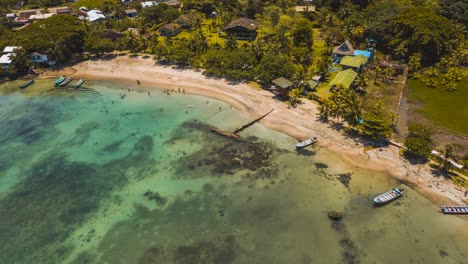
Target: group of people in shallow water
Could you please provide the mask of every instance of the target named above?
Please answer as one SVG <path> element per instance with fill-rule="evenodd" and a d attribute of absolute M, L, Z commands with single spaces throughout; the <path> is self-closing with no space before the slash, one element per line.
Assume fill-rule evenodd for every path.
<path fill-rule="evenodd" d="M 168 95 L 172 94 L 170 93 L 174 93 L 177 91 L 174 89 L 166 89 L 162 92 Z M 178 89 L 178 93 L 182 93 L 185 94 L 185 89 L 180 90 L 182 89 L 179 86 Z M 126 94 L 119 94 L 121 97 L 121 99 L 124 99 L 126 96 Z M 160 112 L 164 112 L 166 108 L 162 107 L 160 108 Z M 139 80 L 136 80 L 139 87 L 141 83 Z M 151 95 L 150 91 L 147 91 L 149 97 Z M 219 111 L 221 112 L 222 111 L 222 107 L 219 107 Z M 131 91 L 131 90 L 129 87 L 128 90 L 129 94 Z M 187 114 L 189 113 L 187 109 L 185 112 Z M 208 103 L 209 103 L 209 101 L 205 102 Z M 111 102 L 114 103 L 114 101 Z M 229 107 L 232 108 L 232 106 Z"/>
<path fill-rule="evenodd" d="M 170 93 L 174 93 L 177 91 L 174 89 L 167 89 L 162 92 L 168 95 L 172 94 Z M 178 93 L 181 93 L 181 91 L 184 95 L 185 93 L 185 89 L 180 90 L 182 89 L 179 87 L 178 89 Z"/>

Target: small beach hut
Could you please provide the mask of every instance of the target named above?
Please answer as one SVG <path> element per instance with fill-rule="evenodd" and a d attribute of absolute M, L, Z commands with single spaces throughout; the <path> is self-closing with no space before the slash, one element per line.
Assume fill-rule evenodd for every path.
<path fill-rule="evenodd" d="M 310 80 L 306 82 L 305 85 L 304 89 L 303 89 L 302 93 L 307 96 L 309 92 L 310 92 L 314 91 L 319 84 L 320 83 L 314 80 Z"/>
<path fill-rule="evenodd" d="M 293 86 L 293 82 L 290 81 L 283 77 L 281 77 L 272 81 L 273 84 L 275 89 L 276 93 L 282 97 L 287 97 L 290 90 Z"/>

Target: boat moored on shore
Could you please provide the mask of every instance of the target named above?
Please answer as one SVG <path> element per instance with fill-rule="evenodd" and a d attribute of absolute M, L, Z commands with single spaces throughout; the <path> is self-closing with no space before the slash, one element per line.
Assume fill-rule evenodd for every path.
<path fill-rule="evenodd" d="M 67 78 L 58 85 L 62 87 L 63 87 L 65 86 L 73 80 L 73 79 L 74 78 L 70 77 L 68 78 Z"/>
<path fill-rule="evenodd" d="M 61 76 L 63 77 L 59 77 L 54 83 L 56 85 L 60 85 L 64 80 L 65 82 L 66 76 Z"/>
<path fill-rule="evenodd" d="M 301 149 L 308 146 L 313 144 L 317 142 L 318 140 L 318 138 L 317 137 L 314 137 L 310 138 L 298 143 L 295 145 L 296 149 Z"/>
<path fill-rule="evenodd" d="M 23 89 L 34 83 L 34 80 L 30 80 L 26 82 L 19 86 L 19 88 Z"/>
<path fill-rule="evenodd" d="M 399 198 L 403 195 L 404 191 L 404 189 L 400 188 L 394 188 L 390 191 L 379 195 L 373 199 L 373 201 L 375 204 L 380 205 L 388 203 Z"/>
<path fill-rule="evenodd" d="M 78 88 L 85 82 L 85 79 L 83 78 L 81 78 L 78 82 L 73 85 L 73 88 L 77 89 Z"/>
<path fill-rule="evenodd" d="M 442 206 L 440 210 L 442 213 L 447 214 L 468 214 L 468 206 Z"/>

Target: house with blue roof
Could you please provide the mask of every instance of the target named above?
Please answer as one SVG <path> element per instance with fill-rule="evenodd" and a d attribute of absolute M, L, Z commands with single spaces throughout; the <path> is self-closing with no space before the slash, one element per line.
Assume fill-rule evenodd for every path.
<path fill-rule="evenodd" d="M 372 56 L 373 56 L 373 52 L 369 50 L 354 50 L 354 56 L 358 56 L 361 55 L 367 58 L 367 60 L 371 60 Z"/>

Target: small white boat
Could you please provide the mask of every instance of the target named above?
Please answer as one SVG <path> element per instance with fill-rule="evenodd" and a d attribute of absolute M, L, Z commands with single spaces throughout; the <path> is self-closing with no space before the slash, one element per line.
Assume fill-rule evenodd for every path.
<path fill-rule="evenodd" d="M 73 80 L 73 78 L 71 77 L 67 78 L 65 80 L 58 84 L 59 86 L 63 87 L 65 86 Z"/>
<path fill-rule="evenodd" d="M 402 196 L 404 192 L 404 189 L 400 188 L 393 188 L 391 191 L 387 192 L 376 197 L 373 200 L 375 204 L 385 204 L 390 202 Z"/>
<path fill-rule="evenodd" d="M 311 138 L 310 138 L 299 143 L 298 143 L 295 145 L 296 149 L 301 149 L 308 146 L 313 144 L 317 142 L 318 140 L 318 138 L 317 137 L 313 137 Z"/>
<path fill-rule="evenodd" d="M 78 82 L 73 85 L 73 88 L 77 89 L 78 88 L 85 82 L 85 79 L 83 78 L 81 78 Z"/>

